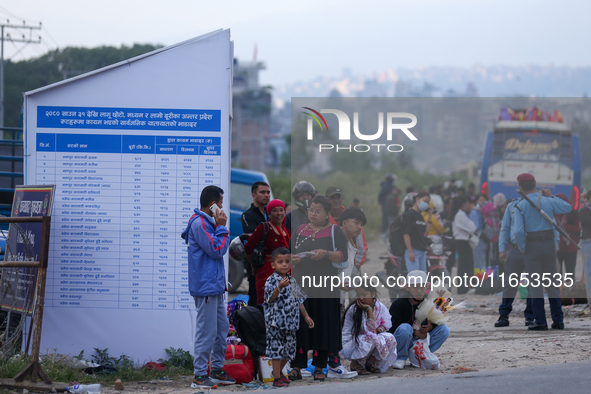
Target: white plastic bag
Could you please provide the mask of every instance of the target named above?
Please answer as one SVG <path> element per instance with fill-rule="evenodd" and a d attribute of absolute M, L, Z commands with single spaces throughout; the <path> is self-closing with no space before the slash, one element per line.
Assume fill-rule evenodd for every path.
<path fill-rule="evenodd" d="M 415 341 L 410 351 L 409 358 L 410 363 L 414 366 L 418 368 L 425 369 L 431 369 L 435 370 L 440 368 L 440 364 L 438 358 L 431 352 L 429 348 L 430 342 L 430 335 L 428 332 L 426 339 L 419 339 Z"/>
<path fill-rule="evenodd" d="M 274 379 L 273 374 L 272 359 L 267 357 L 259 357 L 259 370 L 262 377 L 262 382 L 273 382 Z M 282 372 L 284 375 L 288 375 L 287 365 L 283 368 Z"/>
<path fill-rule="evenodd" d="M 469 244 L 473 250 L 474 249 L 479 245 L 480 240 L 479 236 L 474 233 L 475 234 L 471 234 L 469 240 Z"/>

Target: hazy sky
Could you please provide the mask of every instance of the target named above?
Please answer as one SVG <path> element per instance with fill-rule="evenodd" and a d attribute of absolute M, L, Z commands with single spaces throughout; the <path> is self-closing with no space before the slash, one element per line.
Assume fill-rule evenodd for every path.
<path fill-rule="evenodd" d="M 586 66 L 591 65 L 590 34 L 591 1 L 508 0 L 382 0 L 370 1 L 337 0 L 259 1 L 134 0 L 4 0 L 0 2 L 0 19 L 21 25 L 21 18 L 34 25 L 42 20 L 44 29 L 34 33 L 42 35 L 43 45 L 30 45 L 15 56 L 23 44 L 5 43 L 5 56 L 16 61 L 36 56 L 56 47 L 77 46 L 89 47 L 141 43 L 173 44 L 221 28 L 230 28 L 236 55 L 240 60 L 252 60 L 254 46 L 258 44 L 258 60 L 266 62 L 267 70 L 261 73 L 261 83 L 278 84 L 312 79 L 317 76 L 339 76 L 343 68 L 366 74 L 394 68 L 427 66 L 518 65 L 524 64 Z"/>

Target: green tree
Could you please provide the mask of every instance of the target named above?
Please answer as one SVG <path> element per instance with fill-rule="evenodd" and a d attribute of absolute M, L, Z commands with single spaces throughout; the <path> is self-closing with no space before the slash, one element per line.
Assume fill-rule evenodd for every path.
<path fill-rule="evenodd" d="M 274 198 L 282 200 L 285 204 L 291 204 L 291 173 L 287 170 L 282 170 L 280 171 L 270 171 L 266 172 L 269 182 L 271 186 Z"/>
<path fill-rule="evenodd" d="M 131 58 L 153 51 L 162 46 L 147 44 L 135 44 L 131 47 L 123 45 L 119 48 L 108 46 L 93 48 L 85 48 L 69 47 L 51 51 L 37 58 L 17 62 L 5 61 L 5 125 L 9 127 L 17 127 L 22 126 L 21 117 L 21 110 L 23 102 L 23 93 L 85 73 Z"/>

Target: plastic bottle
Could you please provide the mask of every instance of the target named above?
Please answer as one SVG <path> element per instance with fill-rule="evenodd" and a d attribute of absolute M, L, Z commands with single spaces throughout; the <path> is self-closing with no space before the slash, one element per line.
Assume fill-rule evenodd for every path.
<path fill-rule="evenodd" d="M 101 385 L 99 384 L 93 384 L 87 385 L 75 384 L 77 385 L 67 387 L 66 390 L 67 391 L 74 394 L 78 394 L 87 393 L 92 394 L 101 392 Z"/>

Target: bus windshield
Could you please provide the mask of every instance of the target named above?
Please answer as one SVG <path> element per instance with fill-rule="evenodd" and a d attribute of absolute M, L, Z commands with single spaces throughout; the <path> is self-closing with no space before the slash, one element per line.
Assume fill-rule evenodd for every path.
<path fill-rule="evenodd" d="M 493 158 L 493 160 L 497 159 L 510 160 L 529 161 L 560 162 L 560 149 L 559 136 L 555 134 L 519 132 L 505 132 L 495 134 L 496 139 L 500 138 L 503 145 L 502 158 Z"/>

